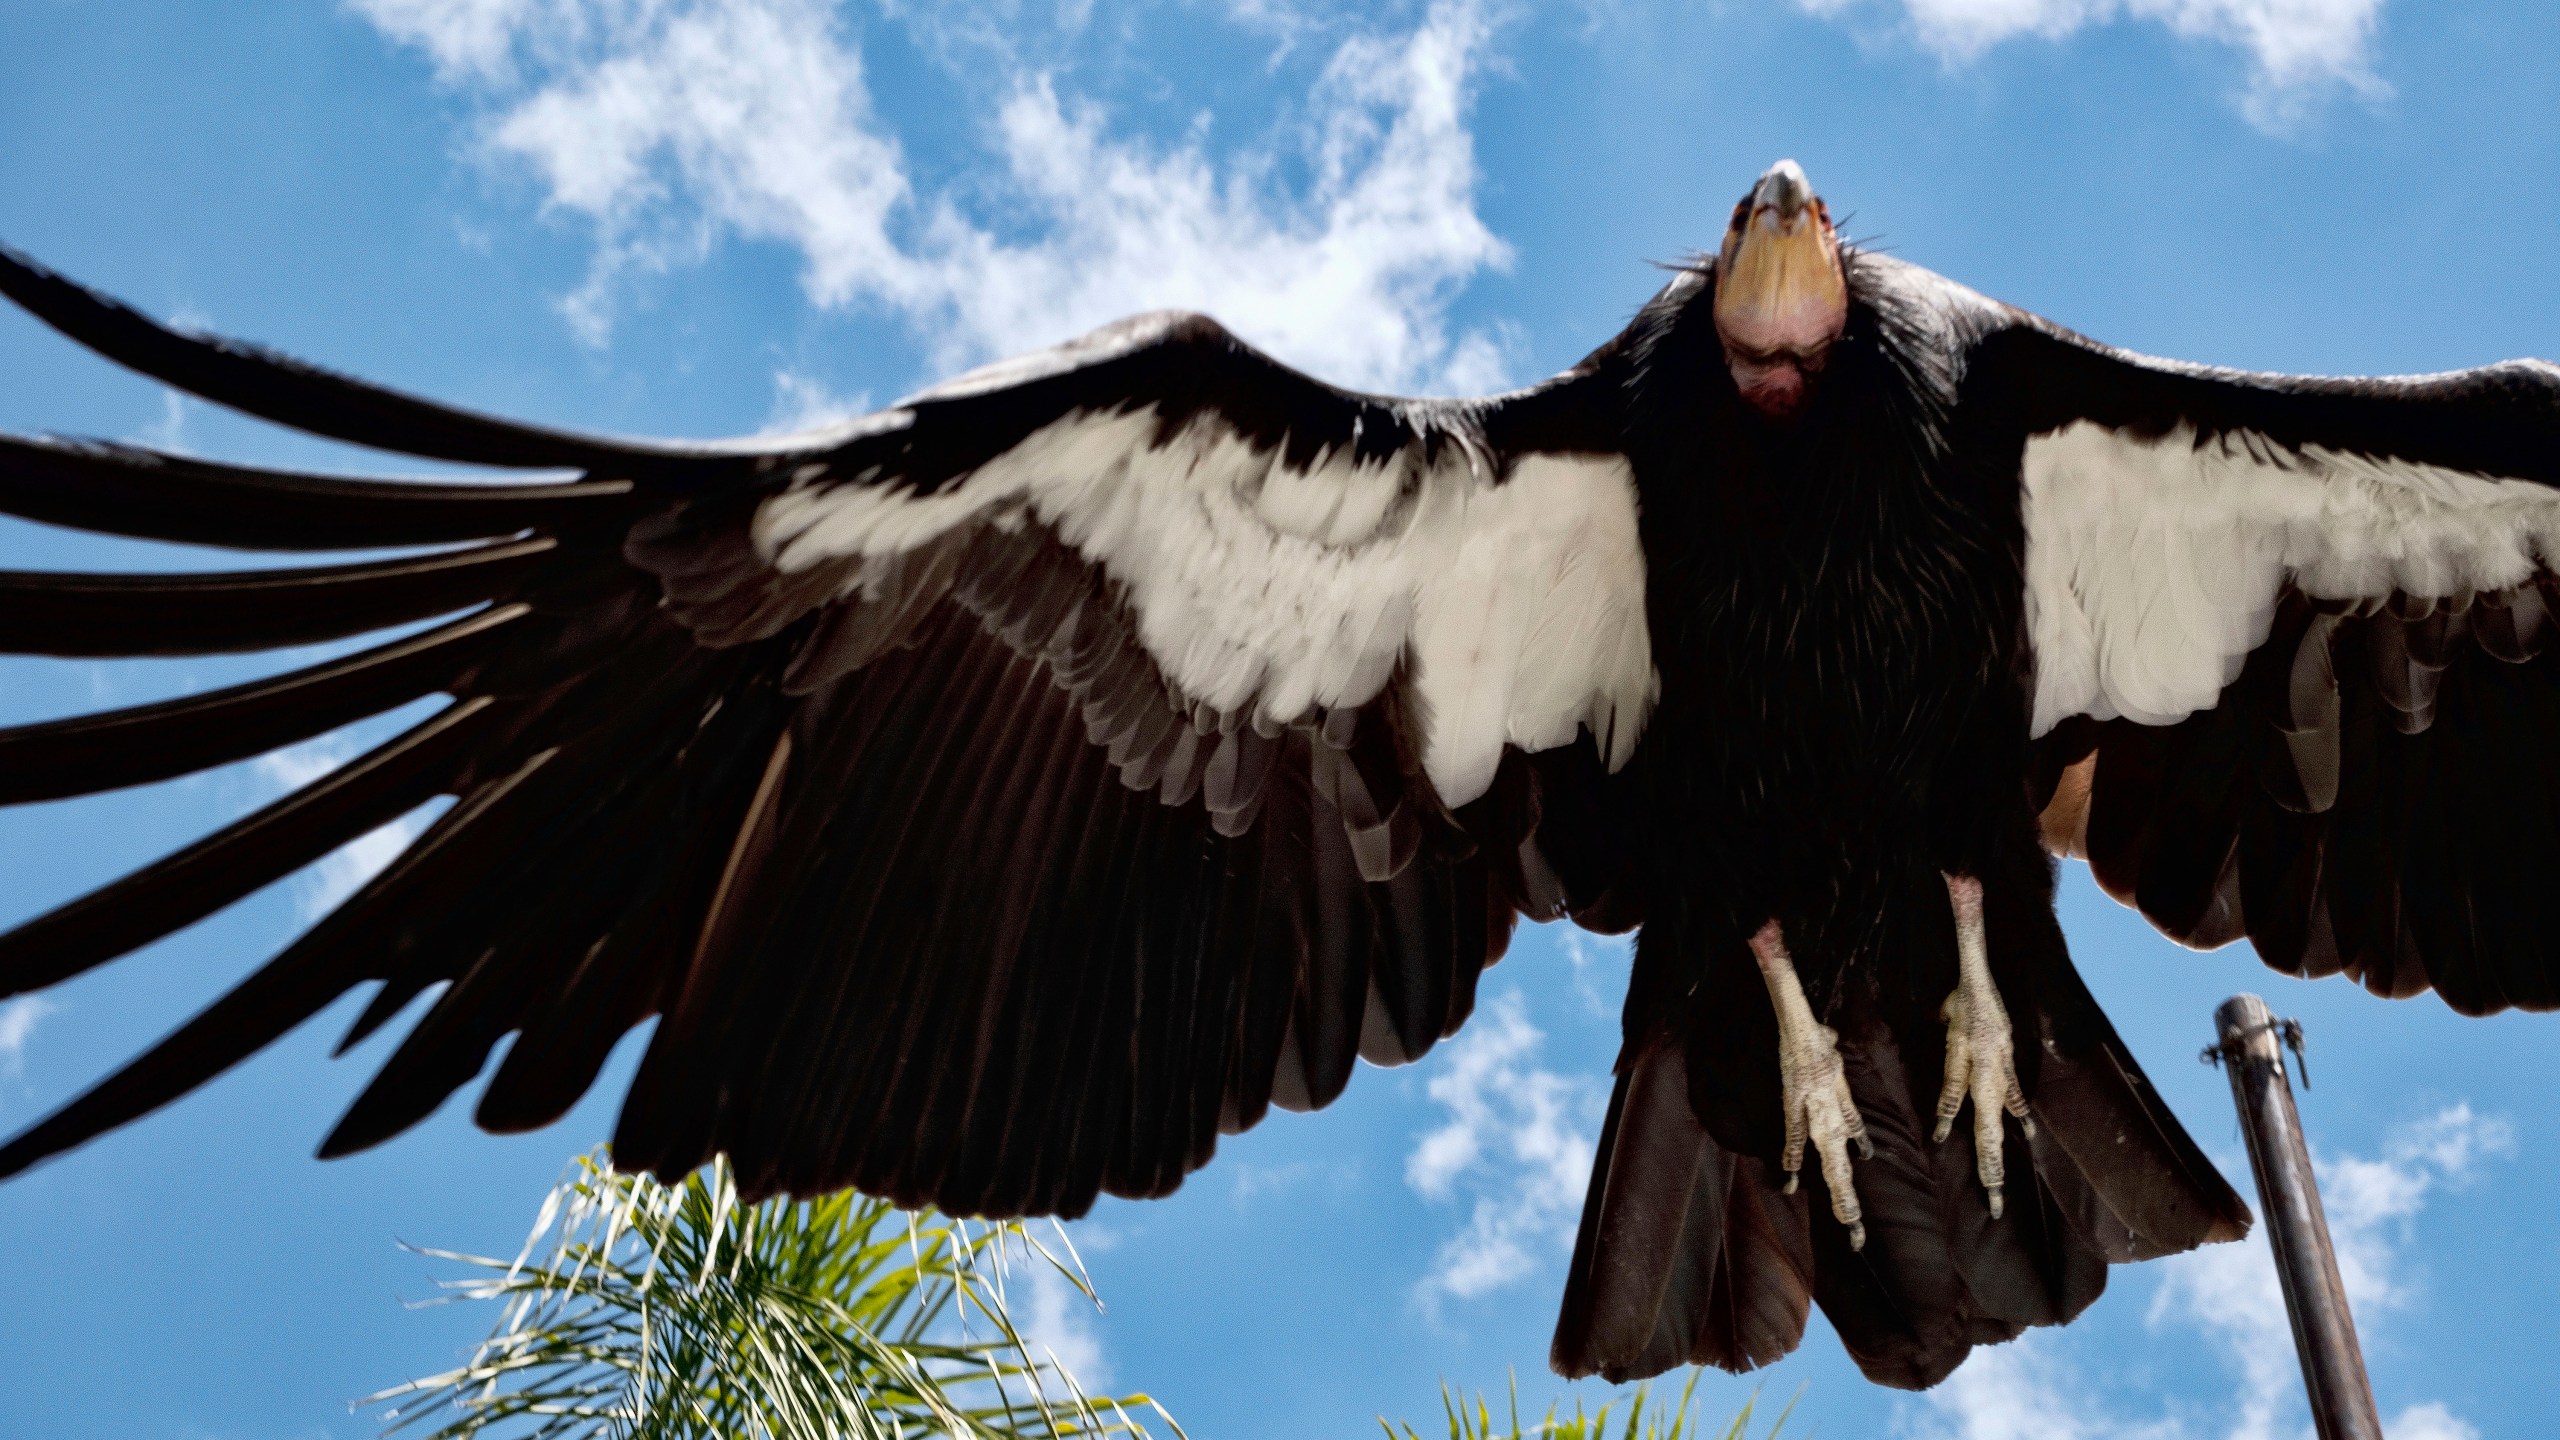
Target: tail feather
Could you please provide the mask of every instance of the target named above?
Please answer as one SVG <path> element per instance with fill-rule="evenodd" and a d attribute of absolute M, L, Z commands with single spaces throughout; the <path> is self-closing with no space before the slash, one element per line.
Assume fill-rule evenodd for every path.
<path fill-rule="evenodd" d="M 1568 1378 L 1599 1374 L 1615 1383 L 1693 1362 L 1738 1371 L 1773 1362 L 1800 1343 L 1812 1296 L 1813 1258 L 1803 1214 L 1805 1197 L 1779 1195 L 1763 1163 L 1723 1150 L 1700 1125 L 1691 1102 L 1684 1046 L 1659 1035 L 1622 1064 L 1602 1136 L 1550 1359 Z"/>
<path fill-rule="evenodd" d="M 1987 877 L 1985 900 L 1992 962 L 2010 999 L 2018 1062 L 2039 1129 L 2033 1152 L 2041 1172 L 2078 1181 L 2048 1185 L 2068 1223 L 2113 1264 L 2148 1259 L 2246 1236 L 2252 1214 L 2148 1081 L 2073 965 L 2052 906 L 2050 862 L 2022 843 L 2005 853 L 2005 878 Z"/>
<path fill-rule="evenodd" d="M 1863 1373 L 1878 1384 L 1918 1390 L 1941 1382 L 1974 1348 L 2075 1318 L 2104 1291 L 2107 1266 L 2246 1234 L 2249 1213 L 2158 1100 L 2093 1006 L 2073 1012 L 2076 977 L 2044 996 L 2063 1005 L 2062 1017 L 2037 1016 L 2043 1031 L 2089 1041 L 2087 1050 L 2047 1045 L 2035 1105 L 2036 1137 L 2006 1123 L 2006 1214 L 1993 1220 L 1964 1137 L 1938 1142 L 1916 1097 L 1932 1093 L 1931 1066 L 1909 1064 L 1891 1029 L 1870 1015 L 1838 1017 L 1842 1059 L 1875 1152 L 1855 1167 L 1868 1240 L 1853 1251 L 1815 1165 L 1806 1167 L 1802 1194 L 1781 1195 L 1771 1162 L 1723 1149 L 1698 1120 L 1690 1094 L 1687 1046 L 1661 1032 L 1629 1044 L 1604 1127 L 1551 1356 L 1559 1373 L 1625 1382 L 1693 1362 L 1739 1372 L 1771 1363 L 1801 1342 L 1809 1302 L 1818 1303 Z"/>
<path fill-rule="evenodd" d="M 2117 1262 L 2149 1259 L 2247 1235 L 2253 1214 L 2171 1113 L 2072 968 L 2064 962 L 2047 976 L 2039 1027 L 2042 1049 L 2034 1110 L 2050 1141 L 2040 1138 L 2038 1148 L 2059 1151 L 2085 1179 L 2090 1195 L 2085 1223 Z"/>
<path fill-rule="evenodd" d="M 2013 1339 L 2028 1321 L 1996 1314 L 1975 1291 L 2032 1292 L 2032 1260 L 2021 1252 L 2014 1228 L 1995 1226 L 1978 1183 L 1966 1194 L 1971 1146 L 1933 1143 L 1910 1099 L 1899 1052 L 1880 1024 L 1841 1035 L 1841 1058 L 1874 1152 L 1856 1164 L 1855 1181 L 1865 1215 L 1866 1245 L 1853 1251 L 1839 1226 L 1817 1227 L 1816 1298 L 1854 1359 L 1871 1379 L 1901 1388 L 1923 1388 L 1950 1373 L 1975 1344 Z M 1830 1200 L 1817 1168 L 1807 1167 L 1814 1208 L 1827 1214 Z"/>
<path fill-rule="evenodd" d="M 1722 1267 L 1692 1360 L 1738 1371 L 1770 1365 L 1790 1352 L 1802 1341 L 1814 1264 L 1808 1196 L 1783 1194 L 1780 1175 L 1771 1164 L 1751 1156 L 1732 1156 L 1733 1179 L 1726 1196 Z"/>
<path fill-rule="evenodd" d="M 1916 1105 L 1912 1071 L 1888 1027 L 1873 1022 L 1843 1029 L 1842 1060 L 1876 1153 L 1855 1171 L 1869 1239 L 1863 1251 L 1852 1251 L 1838 1226 L 1817 1227 L 1817 1301 L 1868 1378 L 1897 1388 L 1922 1389 L 1941 1381 L 1978 1345 L 2009 1341 L 2031 1326 L 2068 1323 L 2104 1291 L 2107 1260 L 2088 1236 L 2059 1221 L 2072 1200 L 2088 1187 L 2068 1165 L 2049 1173 L 2014 1120 L 2003 1125 L 2007 1202 L 2002 1218 L 1991 1217 L 1972 1146 L 1960 1135 L 1942 1143 L 1930 1137 L 1932 1115 Z M 1818 1174 L 1809 1176 L 1817 1212 L 1828 1212 Z"/>
<path fill-rule="evenodd" d="M 1914 1082 L 1938 1079 L 1934 1066 L 1923 1074 L 1889 1027 L 1873 1023 L 1843 1037 L 1844 1065 L 1878 1155 L 1859 1170 L 1860 1194 L 1868 1195 L 1872 1173 L 1882 1182 L 1876 1199 L 1894 1201 L 1894 1212 L 1878 1215 L 1879 1204 L 1869 1202 L 1868 1229 L 1907 1227 L 1916 1246 L 1941 1245 L 1966 1306 L 2012 1329 L 2066 1323 L 2095 1300 L 2105 1285 L 2104 1263 L 2084 1235 L 2055 1235 L 2051 1222 L 2066 1198 L 2084 1195 L 2087 1187 L 2075 1171 L 2042 1168 L 2022 1126 L 2010 1120 L 2003 1127 L 2003 1158 L 2008 1202 L 2001 1217 L 1993 1217 L 1978 1174 L 1974 1145 L 1953 1135 L 1945 1142 L 1933 1140 L 1934 1108 L 1921 1103 L 1936 1090 Z"/>

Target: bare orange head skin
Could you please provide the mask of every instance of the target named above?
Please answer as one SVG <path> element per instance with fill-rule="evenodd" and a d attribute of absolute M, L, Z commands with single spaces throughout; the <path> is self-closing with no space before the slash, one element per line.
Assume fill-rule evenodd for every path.
<path fill-rule="evenodd" d="M 1826 209 L 1794 160 L 1782 160 L 1763 174 L 1736 208 L 1717 263 L 1714 317 L 1731 375 L 1746 402 L 1771 420 L 1786 421 L 1798 414 L 1847 321 L 1848 295 L 1840 247 Z"/>

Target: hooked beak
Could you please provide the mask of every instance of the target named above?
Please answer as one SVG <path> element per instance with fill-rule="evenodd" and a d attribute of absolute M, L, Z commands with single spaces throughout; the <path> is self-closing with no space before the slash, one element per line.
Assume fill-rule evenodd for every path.
<path fill-rule="evenodd" d="M 1825 208 L 1796 162 L 1784 159 L 1766 171 L 1735 211 L 1717 263 L 1714 318 L 1734 376 L 1746 399 L 1776 419 L 1791 415 L 1803 404 L 1809 376 L 1819 371 L 1830 347 L 1847 325 L 1848 296 L 1838 243 Z"/>

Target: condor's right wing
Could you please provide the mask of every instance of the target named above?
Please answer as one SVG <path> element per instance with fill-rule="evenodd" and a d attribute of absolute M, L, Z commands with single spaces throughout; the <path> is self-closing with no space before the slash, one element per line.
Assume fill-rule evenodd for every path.
<path fill-rule="evenodd" d="M 1428 403 L 1349 394 L 1285 369 L 1199 316 L 1153 315 L 956 381 L 847 427 L 779 440 L 695 447 L 593 439 L 461 413 L 234 344 L 180 334 L 7 255 L 0 288 L 73 338 L 193 393 L 339 440 L 488 466 L 575 468 L 570 483 L 503 486 L 360 481 L 261 472 L 113 446 L 0 441 L 0 509 L 61 525 L 255 550 L 414 547 L 397 559 L 225 575 L 0 576 L 0 646 L 22 653 L 111 656 L 263 650 L 435 620 L 365 651 L 207 695 L 0 732 L 0 803 L 91 793 L 238 760 L 435 693 L 451 703 L 375 751 L 145 869 L 0 936 L 0 997 L 52 985 L 184 926 L 436 795 L 456 801 L 400 858 L 270 963 L 132 1064 L 0 1149 L 5 1175 L 169 1102 L 367 981 L 380 984 L 351 1041 L 433 986 L 445 987 L 322 1147 L 330 1155 L 376 1143 L 424 1117 L 512 1039 L 478 1103 L 484 1127 L 528 1129 L 564 1113 L 629 1027 L 658 1022 L 614 1138 L 617 1163 L 673 1176 L 726 1151 L 749 1193 L 862 1190 L 970 1214 L 1081 1213 L 1099 1193 L 1162 1194 L 1269 1106 L 1319 1107 L 1341 1092 L 1355 1059 L 1410 1060 L 1460 1024 L 1519 912 L 1629 923 L 1636 912 L 1600 810 L 1654 698 L 1634 497 L 1605 366 L 1493 401 Z"/>

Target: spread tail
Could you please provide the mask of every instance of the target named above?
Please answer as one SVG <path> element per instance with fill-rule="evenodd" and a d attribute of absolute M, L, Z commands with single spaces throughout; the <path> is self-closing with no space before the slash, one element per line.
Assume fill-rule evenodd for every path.
<path fill-rule="evenodd" d="M 2047 980 L 2033 1024 L 2042 1043 L 2031 1141 L 2015 1119 L 2006 1123 L 2011 1194 L 2004 1219 L 1990 1217 L 1969 1145 L 1931 1141 L 1930 1088 L 1881 1021 L 1842 1021 L 1839 1050 L 1876 1153 L 1856 1167 L 1868 1239 L 1857 1251 L 1831 1215 L 1817 1167 L 1807 1166 L 1799 1194 L 1785 1195 L 1774 1163 L 1721 1147 L 1697 1118 L 1685 1045 L 1661 1030 L 1635 1041 L 1624 1055 L 1598 1150 L 1550 1360 L 1560 1374 L 1625 1382 L 1692 1362 L 1739 1372 L 1770 1364 L 1800 1344 L 1810 1304 L 1818 1302 L 1863 1372 L 1879 1384 L 1919 1390 L 1946 1378 L 1974 1347 L 2073 1319 L 2103 1292 L 2107 1267 L 2245 1235 L 2250 1213 L 2162 1103 L 2065 960 Z"/>

